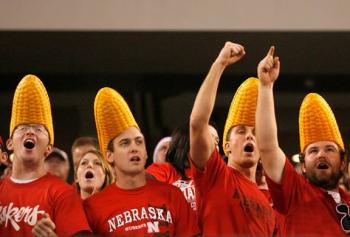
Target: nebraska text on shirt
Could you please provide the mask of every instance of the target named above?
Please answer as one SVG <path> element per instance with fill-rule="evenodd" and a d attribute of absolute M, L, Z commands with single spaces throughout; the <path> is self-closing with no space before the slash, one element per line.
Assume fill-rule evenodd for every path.
<path fill-rule="evenodd" d="M 39 204 L 34 207 L 15 207 L 13 203 L 12 202 L 7 206 L 1 206 L 0 204 L 0 222 L 3 222 L 5 227 L 7 227 L 8 223 L 9 222 L 10 222 L 12 226 L 16 231 L 20 231 L 20 226 L 17 224 L 23 220 L 27 225 L 34 226 L 37 222 L 39 213 L 44 215 L 45 211 L 40 211 L 39 208 Z"/>
<path fill-rule="evenodd" d="M 171 225 L 173 223 L 172 218 L 170 211 L 163 208 L 151 207 L 152 206 L 148 207 L 143 207 L 136 209 L 136 208 L 125 211 L 123 213 L 115 215 L 115 216 L 108 220 L 109 230 L 110 228 L 109 232 L 113 232 L 116 228 L 120 228 L 126 224 L 143 220 L 153 220 L 167 222 Z"/>

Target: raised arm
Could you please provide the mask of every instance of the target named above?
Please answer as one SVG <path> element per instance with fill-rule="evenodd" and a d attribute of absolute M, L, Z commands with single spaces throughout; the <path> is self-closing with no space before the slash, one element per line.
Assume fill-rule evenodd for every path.
<path fill-rule="evenodd" d="M 260 81 L 256 115 L 256 133 L 257 143 L 261 157 L 262 163 L 265 171 L 270 178 L 277 183 L 281 183 L 285 160 L 285 154 L 280 148 L 278 142 L 277 129 L 274 106 L 273 90 L 273 86 L 279 75 L 280 69 L 280 63 L 279 58 L 274 56 L 275 47 L 272 46 L 264 59 L 258 64 L 258 77 Z"/>
<path fill-rule="evenodd" d="M 193 161 L 199 169 L 204 168 L 206 163 L 214 149 L 215 145 L 209 133 L 209 120 L 211 116 L 215 102 L 219 81 L 222 74 L 226 67 L 240 60 L 245 55 L 244 46 L 230 42 L 226 42 L 219 55 L 211 67 L 205 79 L 200 88 L 195 100 L 190 119 L 190 154 Z"/>

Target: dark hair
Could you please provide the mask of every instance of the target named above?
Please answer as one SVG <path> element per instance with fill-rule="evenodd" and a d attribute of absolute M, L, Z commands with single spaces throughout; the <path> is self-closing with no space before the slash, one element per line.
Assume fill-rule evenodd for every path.
<path fill-rule="evenodd" d="M 189 128 L 189 124 L 190 123 L 186 122 L 175 129 L 171 135 L 172 139 L 169 145 L 169 148 L 166 155 L 166 161 L 172 164 L 172 165 L 176 170 L 182 177 L 182 179 L 187 180 L 190 178 L 185 175 L 185 169 L 190 167 L 189 161 L 188 158 L 188 154 L 190 149 Z"/>
<path fill-rule="evenodd" d="M 73 143 L 71 149 L 72 154 L 74 150 L 78 147 L 87 145 L 91 145 L 97 150 L 99 150 L 99 145 L 98 141 L 95 137 L 83 136 L 75 139 Z"/>
<path fill-rule="evenodd" d="M 176 170 L 182 177 L 182 179 L 187 180 L 190 178 L 185 175 L 185 169 L 190 167 L 189 157 L 188 157 L 190 149 L 190 141 L 189 122 L 187 121 L 176 128 L 171 135 L 172 139 L 169 145 L 169 148 L 166 155 L 166 161 L 172 164 L 172 165 Z M 210 121 L 208 124 L 216 129 L 216 126 L 214 122 Z"/>

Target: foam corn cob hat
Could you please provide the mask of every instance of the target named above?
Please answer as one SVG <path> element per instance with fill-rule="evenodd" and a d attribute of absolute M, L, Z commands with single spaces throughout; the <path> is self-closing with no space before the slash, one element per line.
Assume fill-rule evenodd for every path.
<path fill-rule="evenodd" d="M 44 125 L 48 132 L 50 137 L 50 144 L 54 144 L 54 134 L 52 118 L 50 101 L 46 89 L 44 85 L 40 79 L 34 75 L 26 75 L 19 83 L 16 88 L 13 100 L 11 119 L 10 126 L 10 138 L 12 135 L 14 130 L 18 125 L 25 124 L 40 124 Z"/>
<path fill-rule="evenodd" d="M 104 157 L 106 156 L 107 149 L 109 142 L 125 130 L 131 127 L 139 128 L 130 110 L 128 105 L 122 96 L 118 92 L 111 88 L 105 87 L 99 90 L 95 98 L 94 105 L 94 110 L 95 120 L 100 148 Z"/>
<path fill-rule="evenodd" d="M 301 105 L 299 113 L 299 125 L 300 147 L 302 153 L 309 144 L 320 141 L 334 141 L 344 152 L 344 145 L 337 123 L 334 115 L 330 107 L 323 97 L 316 93 L 309 93 L 304 99 Z"/>
<path fill-rule="evenodd" d="M 231 103 L 224 129 L 223 140 L 223 148 L 226 141 L 229 130 L 233 127 L 237 125 L 242 125 L 255 126 L 255 116 L 257 103 L 259 80 L 256 78 L 250 77 L 242 83 L 236 92 Z"/>

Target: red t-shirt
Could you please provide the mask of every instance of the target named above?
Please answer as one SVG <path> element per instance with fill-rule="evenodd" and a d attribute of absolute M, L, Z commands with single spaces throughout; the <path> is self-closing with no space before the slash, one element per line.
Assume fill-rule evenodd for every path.
<path fill-rule="evenodd" d="M 199 221 L 203 232 L 203 236 L 272 236 L 275 226 L 275 217 L 274 212 L 268 201 L 264 195 L 258 188 L 256 184 L 245 177 L 238 171 L 226 165 L 217 150 L 215 149 L 207 163 L 203 171 L 197 169 L 193 162 L 191 165 L 193 172 L 193 176 L 197 191 L 198 213 Z"/>
<path fill-rule="evenodd" d="M 284 226 L 285 219 L 284 215 L 283 215 L 276 210 L 274 209 L 276 218 L 275 236 L 285 236 L 285 224 Z M 272 207 L 274 208 L 272 198 L 269 190 L 264 189 L 260 189 L 260 190 L 264 195 L 267 199 Z"/>
<path fill-rule="evenodd" d="M 184 180 L 181 176 L 171 164 L 167 162 L 163 163 L 154 163 L 147 168 L 146 172 L 152 175 L 159 181 L 171 184 L 177 187 L 181 190 L 187 201 L 190 205 L 193 210 L 196 210 L 196 206 L 195 189 L 194 183 L 192 179 L 192 172 L 190 168 L 186 168 L 185 171 L 185 175 L 189 178 L 188 180 Z"/>
<path fill-rule="evenodd" d="M 148 179 L 146 185 L 137 189 L 127 190 L 122 189 L 113 184 L 109 186 L 100 192 L 90 197 L 84 201 L 84 207 L 91 227 L 94 233 L 99 235 L 120 236 L 126 235 L 133 236 L 150 236 L 166 234 L 169 236 L 192 236 L 200 233 L 196 221 L 194 212 L 189 206 L 182 194 L 177 188 L 171 185 L 154 180 Z"/>
<path fill-rule="evenodd" d="M 56 226 L 55 232 L 60 236 L 69 236 L 82 231 L 91 232 L 79 197 L 74 189 L 69 185 L 65 183 L 55 176 L 48 174 L 30 183 L 22 184 L 15 183 L 8 177 L 0 182 L 0 220 L 4 222 L 0 227 L 0 236 L 32 236 L 32 229 L 37 222 L 41 219 L 44 212 L 48 213 Z"/>
<path fill-rule="evenodd" d="M 346 235 L 342 229 L 340 223 L 341 215 L 337 214 L 336 209 L 336 204 L 333 198 L 323 189 L 317 187 L 296 172 L 292 164 L 286 159 L 283 176 L 281 184 L 274 183 L 270 178 L 266 176 L 269 188 L 275 208 L 280 212 L 285 215 L 285 230 L 287 236 L 344 236 Z M 340 195 L 343 203 L 350 204 L 350 198 L 343 190 L 339 189 Z"/>

